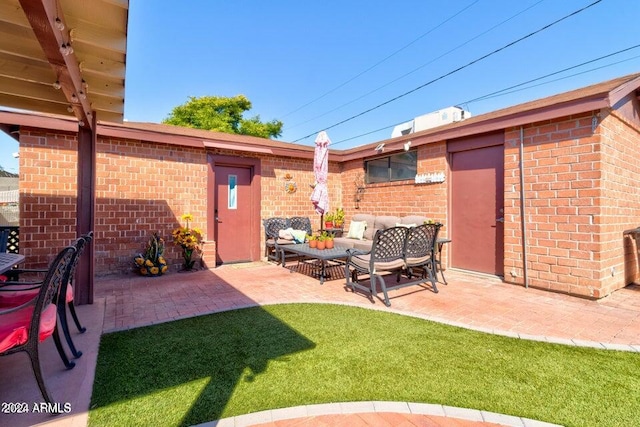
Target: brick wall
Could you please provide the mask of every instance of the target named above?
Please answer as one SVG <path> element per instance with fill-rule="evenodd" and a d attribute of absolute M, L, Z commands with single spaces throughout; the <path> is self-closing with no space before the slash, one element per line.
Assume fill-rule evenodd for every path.
<path fill-rule="evenodd" d="M 640 125 L 615 113 L 608 114 L 602 113 L 603 119 L 599 127 L 603 156 L 602 167 L 602 203 L 600 241 L 601 264 L 599 273 L 603 296 L 611 292 L 639 279 L 637 246 L 631 238 L 623 236 L 623 231 L 640 226 L 640 166 L 637 161 L 640 157 Z"/>
<path fill-rule="evenodd" d="M 640 154 L 638 147 L 638 133 L 611 115 L 598 111 L 590 113 L 532 124 L 524 127 L 524 169 L 528 264 L 528 279 L 531 286 L 592 298 L 600 298 L 627 284 L 631 275 L 626 273 L 622 230 L 630 227 L 640 212 L 636 188 L 640 182 L 640 168 L 629 163 Z M 520 188 L 519 159 L 520 127 L 506 130 L 505 142 L 505 280 L 523 284 L 523 265 L 520 220 Z"/>
<path fill-rule="evenodd" d="M 97 145 L 96 176 L 95 273 L 99 275 L 131 270 L 133 255 L 143 251 L 151 233 L 157 232 L 166 239 L 165 257 L 176 270 L 181 263 L 181 251 L 171 243 L 171 231 L 181 224 L 181 214 L 188 212 L 194 216 L 193 227 L 199 227 L 206 233 L 206 158 L 204 150 L 135 141 L 99 139 Z M 76 235 L 77 141 L 74 134 L 44 134 L 37 131 L 22 129 L 20 147 L 21 239 L 20 248 L 27 258 L 29 267 L 46 267 L 57 250 L 73 241 Z"/>
<path fill-rule="evenodd" d="M 76 237 L 76 185 L 77 177 L 76 168 L 77 156 L 75 135 L 67 134 L 46 134 L 22 131 L 20 138 L 20 179 L 19 183 L 20 199 L 20 252 L 25 255 L 28 261 L 27 268 L 47 268 L 54 255 L 63 247 L 73 242 Z"/>
<path fill-rule="evenodd" d="M 365 191 L 360 197 L 360 201 L 356 202 L 356 191 L 358 184 L 364 182 L 364 160 L 360 159 L 347 162 L 343 165 L 343 171 L 341 176 L 343 192 L 343 204 L 346 216 L 345 229 L 349 226 L 351 217 L 355 214 L 362 213 L 399 216 L 414 215 L 423 215 L 445 224 L 440 232 L 443 237 L 447 235 L 448 212 L 447 179 L 444 183 L 426 184 L 415 184 L 414 179 L 384 183 L 365 184 Z M 444 172 L 449 179 L 449 168 L 447 160 L 446 143 L 442 142 L 417 147 L 418 155 L 417 174 Z M 448 265 L 447 251 L 446 244 L 443 250 L 443 265 Z M 413 144 L 418 145 L 420 139 L 416 138 Z"/>
<path fill-rule="evenodd" d="M 531 124 L 524 127 L 524 168 L 529 282 L 530 286 L 594 298 L 600 298 L 638 278 L 638 258 L 634 241 L 622 237 L 622 230 L 640 226 L 640 169 L 632 159 L 640 158 L 640 125 L 618 114 L 602 111 Z M 180 224 L 180 216 L 187 211 L 194 215 L 194 226 L 202 228 L 206 236 L 207 163 L 205 150 L 129 140 L 99 139 L 97 148 L 96 265 L 96 275 L 130 270 L 133 254 L 142 251 L 150 234 L 155 231 L 169 239 L 171 230 Z M 28 258 L 30 267 L 44 267 L 59 248 L 75 239 L 77 142 L 74 134 L 54 133 L 45 134 L 35 129 L 22 129 L 20 166 L 21 220 L 21 250 Z M 424 215 L 443 223 L 442 235 L 448 235 L 448 190 L 449 168 L 445 142 L 423 145 L 415 138 L 418 154 L 418 173 L 445 172 L 446 182 L 439 184 L 415 184 L 413 180 L 389 183 L 365 184 L 365 191 L 356 202 L 357 183 L 364 180 L 363 159 L 329 164 L 329 191 L 332 209 L 344 207 L 347 227 L 353 215 L 360 212 L 381 215 Z M 282 216 L 309 216 L 315 230 L 321 226 L 310 201 L 311 186 L 314 182 L 312 158 L 305 159 L 219 150 L 215 154 L 251 156 L 261 160 L 261 217 Z M 505 130 L 505 281 L 523 284 L 522 239 L 520 225 L 519 127 Z M 180 250 L 167 241 L 166 254 L 175 269 L 181 263 Z M 298 190 L 291 195 L 284 191 L 288 173 Z M 210 235 L 204 250 L 214 260 L 215 246 Z M 448 265 L 447 246 L 443 261 Z M 261 249 L 264 244 L 264 235 L 261 231 Z"/>

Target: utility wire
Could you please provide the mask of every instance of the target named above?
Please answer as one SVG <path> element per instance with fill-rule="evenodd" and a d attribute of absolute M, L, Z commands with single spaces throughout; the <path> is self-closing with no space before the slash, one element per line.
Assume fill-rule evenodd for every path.
<path fill-rule="evenodd" d="M 640 57 L 640 55 L 629 58 L 604 65 L 545 82 L 530 86 L 524 87 L 521 86 L 547 78 L 572 69 L 588 64 L 640 47 L 640 45 L 636 45 L 631 47 L 570 67 L 546 75 L 497 91 L 463 102 L 455 105 L 462 105 L 500 96 L 515 92 L 514 88 L 521 87 L 519 90 L 523 90 L 551 83 L 591 72 L 608 67 L 632 60 Z M 375 130 L 364 133 L 338 141 L 331 143 L 332 146 L 375 133 L 405 123 L 406 119 L 404 121 L 382 127 Z"/>
<path fill-rule="evenodd" d="M 498 91 L 487 94 L 455 105 L 471 103 L 495 97 L 500 95 L 514 92 L 513 89 L 559 74 L 591 63 L 635 49 L 640 47 L 640 44 L 615 52 L 611 53 L 589 61 L 551 73 L 541 77 L 529 80 L 525 82 L 502 89 Z M 635 57 L 605 65 L 607 66 L 611 66 L 637 57 Z M 543 83 L 546 84 L 555 81 L 564 79 L 568 77 L 563 77 L 559 79 Z M 589 72 L 601 68 L 606 67 L 604 66 L 593 69 L 589 70 Z M 576 75 L 583 74 L 583 72 L 571 75 L 571 77 Z M 535 85 L 526 88 L 535 87 Z"/>
<path fill-rule="evenodd" d="M 524 9 L 486 30 L 469 39 L 455 47 L 410 71 L 356 98 L 330 110 L 326 112 L 299 123 L 287 127 L 287 131 L 297 127 L 327 115 L 331 113 L 354 103 L 382 89 L 387 87 L 396 82 L 418 71 L 468 44 L 490 32 L 531 9 L 546 0 L 539 0 L 538 2 Z"/>
<path fill-rule="evenodd" d="M 453 19 L 480 1 L 481 0 L 475 0 L 475 1 L 429 30 L 402 47 L 351 78 L 316 98 L 288 113 L 280 118 L 285 118 L 290 115 L 297 112 L 336 91 L 383 63 L 407 48 Z"/>
<path fill-rule="evenodd" d="M 393 102 L 456 73 L 497 53 L 502 51 L 551 27 L 583 11 L 589 9 L 603 0 L 596 0 L 590 4 L 567 15 L 551 23 L 546 25 L 541 28 L 507 44 L 466 64 L 455 69 L 421 85 L 404 93 L 350 117 L 322 129 L 325 131 L 336 127 Z M 316 131 L 293 141 L 298 142 L 315 135 L 320 131 Z"/>

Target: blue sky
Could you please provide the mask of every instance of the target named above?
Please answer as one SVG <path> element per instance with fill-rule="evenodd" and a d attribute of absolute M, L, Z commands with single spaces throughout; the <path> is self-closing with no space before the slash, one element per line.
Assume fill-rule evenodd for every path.
<path fill-rule="evenodd" d="M 128 37 L 125 118 L 130 121 L 161 122 L 174 107 L 187 101 L 189 96 L 232 96 L 244 93 L 254 106 L 245 116 L 259 115 L 263 122 L 278 118 L 285 123 L 280 140 L 312 145 L 316 131 L 327 129 L 335 148 L 347 148 L 388 138 L 394 125 L 426 113 L 458 104 L 475 115 L 640 71 L 640 47 L 551 76 L 507 94 L 473 102 L 468 101 L 640 44 L 637 19 L 640 14 L 639 0 L 605 0 L 511 46 L 506 46 L 592 3 L 596 0 L 538 0 L 388 1 L 376 0 L 303 2 L 286 0 L 194 1 L 177 2 L 165 0 L 138 0 L 130 2 Z M 0 135 L 1 166 L 15 172 L 18 166 L 10 154 L 18 149 L 4 135 Z M 332 126 L 354 116 L 358 117 L 331 128 Z M 369 113 L 360 114 L 384 103 Z"/>

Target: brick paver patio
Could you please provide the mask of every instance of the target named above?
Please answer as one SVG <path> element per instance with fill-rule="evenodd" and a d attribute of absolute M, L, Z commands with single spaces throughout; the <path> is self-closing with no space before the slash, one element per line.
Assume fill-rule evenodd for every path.
<path fill-rule="evenodd" d="M 596 302 L 503 283 L 497 278 L 447 270 L 448 285 L 439 284 L 440 293 L 434 294 L 429 287 L 414 286 L 390 292 L 392 306 L 388 309 L 378 298 L 372 303 L 365 295 L 345 290 L 344 279 L 330 280 L 321 286 L 317 279 L 266 262 L 256 262 L 188 273 L 172 273 L 161 277 L 147 278 L 132 274 L 98 278 L 95 291 L 95 304 L 78 307 L 81 319 L 89 326 L 86 334 L 74 335 L 75 344 L 84 352 L 73 371 L 64 370 L 51 340 L 44 341 L 41 350 L 44 372 L 50 391 L 59 401 L 72 403 L 72 414 L 52 418 L 44 414 L 1 414 L 0 425 L 28 426 L 42 422 L 63 426 L 85 426 L 101 333 L 126 329 L 225 310 L 258 305 L 300 302 L 321 302 L 353 305 L 378 310 L 396 312 L 483 331 L 523 338 L 640 352 L 640 286 L 632 285 Z M 218 426 L 258 424 L 281 427 L 331 425 L 367 426 L 486 426 L 490 424 L 540 426 L 547 424 L 507 416 L 460 408 L 433 407 L 427 413 L 387 409 L 401 406 L 412 408 L 422 404 L 390 401 L 379 407 L 375 402 L 354 402 L 350 405 L 374 405 L 376 410 L 338 411 L 335 405 L 349 405 L 345 403 L 321 406 L 322 413 L 309 409 L 291 408 L 284 418 L 277 417 L 281 410 L 273 411 L 273 415 L 257 414 L 219 421 Z M 41 398 L 26 357 L 17 355 L 0 359 L 0 393 L 4 401 L 26 401 L 39 402 Z M 341 270 L 332 273 L 339 277 Z"/>

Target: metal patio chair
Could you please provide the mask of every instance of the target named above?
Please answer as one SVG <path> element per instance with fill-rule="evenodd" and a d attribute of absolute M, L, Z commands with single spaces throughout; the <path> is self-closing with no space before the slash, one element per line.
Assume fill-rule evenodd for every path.
<path fill-rule="evenodd" d="M 60 251 L 52 263 L 43 282 L 38 285 L 38 292 L 36 297 L 21 305 L 0 311 L 0 357 L 24 351 L 28 354 L 37 383 L 43 397 L 48 403 L 53 404 L 54 402 L 45 384 L 40 364 L 39 353 L 39 343 L 52 335 L 59 354 L 69 369 L 73 368 L 76 364 L 67 359 L 58 333 L 57 310 L 56 304 L 62 285 L 68 278 L 71 263 L 75 253 L 75 248 L 71 246 Z"/>
<path fill-rule="evenodd" d="M 358 289 L 369 293 L 371 299 L 377 295 L 376 282 L 379 283 L 384 295 L 384 302 L 387 307 L 391 305 L 388 296 L 388 290 L 394 288 L 387 288 L 384 277 L 379 273 L 397 272 L 397 281 L 399 281 L 401 272 L 405 265 L 405 259 L 404 252 L 406 239 L 409 232 L 408 227 L 393 227 L 382 230 L 378 230 L 374 236 L 371 250 L 366 252 L 354 249 L 347 249 L 348 256 L 345 267 L 346 285 L 354 291 Z M 369 275 L 369 287 L 359 284 L 359 275 Z"/>
<path fill-rule="evenodd" d="M 417 270 L 422 279 L 431 281 L 434 293 L 438 293 L 435 260 L 436 239 L 442 224 L 437 223 L 435 224 L 425 224 L 409 228 L 405 249 L 405 273 L 409 279 L 415 276 Z M 405 287 L 416 283 L 413 282 L 405 285 Z"/>

